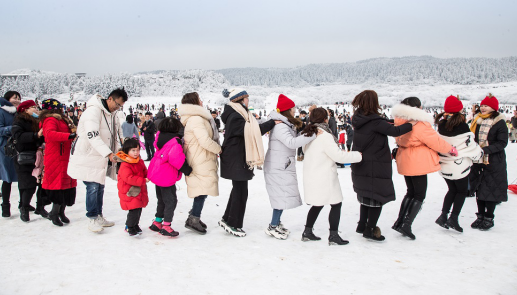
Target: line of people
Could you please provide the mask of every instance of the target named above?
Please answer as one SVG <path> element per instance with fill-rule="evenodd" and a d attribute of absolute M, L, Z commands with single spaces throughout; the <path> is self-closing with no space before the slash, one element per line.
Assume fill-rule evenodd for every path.
<path fill-rule="evenodd" d="M 352 124 L 354 131 L 352 151 L 341 150 L 339 140 L 329 126 L 330 114 L 323 108 L 311 108 L 304 129 L 302 120 L 295 118 L 295 103 L 282 93 L 279 97 L 276 110 L 271 112 L 267 120 L 259 124 L 249 110 L 249 96 L 245 89 L 224 90 L 223 95 L 229 99 L 221 116 L 225 129 L 223 144 L 219 143 L 219 128 L 196 92 L 185 94 L 178 109 L 181 121 L 173 117 L 162 118 L 157 125 L 158 133 L 145 142 L 155 148 L 148 169 L 140 157 L 140 143 L 136 134 L 125 140 L 120 109 L 128 99 L 124 89 L 116 89 L 106 98 L 96 94 L 89 100 L 77 127 L 63 113 L 63 106 L 54 98 L 43 101 L 41 114 L 33 100 L 20 103 L 20 95 L 7 93 L 0 101 L 0 109 L 2 202 L 2 215 L 10 217 L 9 184 L 19 179 L 21 220 L 29 221 L 30 201 L 41 179 L 41 196 L 38 200 L 36 212 L 44 216 L 45 195 L 53 204 L 49 217 L 55 225 L 60 226 L 71 221 L 65 216 L 65 207 L 75 204 L 77 180 L 82 180 L 86 187 L 86 205 L 90 231 L 99 232 L 115 224 L 102 215 L 105 176 L 117 180 L 121 209 L 128 210 L 126 229 L 130 236 L 142 233 L 139 223 L 142 210 L 148 203 L 147 182 L 154 182 L 158 201 L 154 220 L 149 228 L 166 236 L 176 236 L 180 233 L 171 228 L 177 201 L 175 184 L 185 174 L 188 196 L 194 200 L 184 227 L 205 235 L 207 225 L 201 221 L 201 213 L 207 196 L 218 196 L 219 156 L 221 177 L 232 181 L 232 187 L 226 209 L 218 224 L 227 232 L 238 237 L 246 236 L 243 226 L 248 194 L 248 182 L 254 177 L 254 168 L 263 166 L 267 190 L 273 211 L 270 223 L 265 230 L 266 234 L 278 239 L 287 239 L 290 233 L 281 221 L 283 211 L 303 205 L 297 182 L 296 165 L 297 148 L 303 147 L 304 157 L 304 203 L 311 205 L 302 236 L 302 241 L 321 240 L 312 230 L 323 205 L 330 205 L 328 242 L 332 245 L 348 244 L 338 233 L 343 197 L 338 176 L 336 163 L 351 163 L 353 187 L 360 205 L 360 217 L 356 231 L 368 239 L 381 241 L 385 239 L 377 225 L 383 205 L 396 199 L 392 178 L 392 159 L 396 160 L 398 173 L 405 177 L 407 192 L 402 201 L 398 218 L 392 228 L 413 240 L 412 224 L 426 199 L 427 174 L 440 171 L 449 189 L 436 224 L 462 232 L 458 216 L 467 195 L 476 195 L 478 207 L 477 218 L 471 227 L 486 230 L 494 226 L 494 213 L 496 205 L 507 200 L 506 158 L 504 150 L 508 142 L 508 131 L 496 97 L 488 96 L 481 102 L 481 111 L 469 128 L 462 113 L 463 106 L 457 97 L 451 96 L 446 99 L 443 112 L 435 120 L 423 110 L 420 100 L 415 97 L 406 98 L 392 110 L 393 122 L 381 115 L 377 94 L 371 90 L 366 90 L 357 95 L 352 102 L 353 109 Z M 17 152 L 35 152 L 34 163 L 21 165 L 19 157 L 11 158 L 2 153 L 10 135 L 17 139 Z M 269 131 L 269 148 L 264 152 L 262 138 Z M 388 136 L 396 137 L 397 148 L 390 150 Z M 18 174 L 7 173 L 11 164 Z M 433 124 L 438 124 L 438 133 L 433 128 Z"/>

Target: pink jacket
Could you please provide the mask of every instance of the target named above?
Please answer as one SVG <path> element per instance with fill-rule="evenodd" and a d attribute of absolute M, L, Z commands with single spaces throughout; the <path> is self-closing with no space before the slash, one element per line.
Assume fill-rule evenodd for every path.
<path fill-rule="evenodd" d="M 182 178 L 182 174 L 179 170 L 183 165 L 186 158 L 181 145 L 177 142 L 176 138 L 174 138 L 167 142 L 161 149 L 157 149 L 155 154 L 149 165 L 148 172 L 148 179 L 156 185 L 163 187 L 168 187 L 173 185 Z M 155 138 L 155 148 L 159 137 L 159 131 Z"/>

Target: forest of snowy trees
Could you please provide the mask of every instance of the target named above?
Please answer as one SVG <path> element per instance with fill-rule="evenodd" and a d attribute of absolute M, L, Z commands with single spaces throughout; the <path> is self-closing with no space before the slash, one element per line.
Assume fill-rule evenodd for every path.
<path fill-rule="evenodd" d="M 53 73 L 34 70 L 25 70 L 29 77 L 10 78 L 4 77 L 0 80 L 0 93 L 4 93 L 8 90 L 18 90 L 23 96 L 40 97 L 69 93 L 81 93 L 88 95 L 96 93 L 107 94 L 114 88 L 124 86 L 131 97 L 152 96 L 180 96 L 184 93 L 194 91 L 217 92 L 226 87 L 237 86 L 262 86 L 267 87 L 284 86 L 295 87 L 316 86 L 328 84 L 370 84 L 415 85 L 452 84 L 463 85 L 484 84 L 517 81 L 517 57 L 499 58 L 460 58 L 444 59 L 422 56 L 423 57 L 379 58 L 350 63 L 316 64 L 293 68 L 278 69 L 274 68 L 246 68 L 226 69 L 213 71 L 207 70 L 160 71 L 137 73 L 109 74 L 102 76 L 94 76 L 78 77 L 74 74 Z"/>

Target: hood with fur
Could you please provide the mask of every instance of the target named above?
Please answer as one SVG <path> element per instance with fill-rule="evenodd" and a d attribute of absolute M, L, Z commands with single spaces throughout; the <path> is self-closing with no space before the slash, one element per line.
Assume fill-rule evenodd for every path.
<path fill-rule="evenodd" d="M 432 115 L 421 109 L 402 104 L 397 104 L 399 105 L 394 106 L 391 113 L 392 117 L 402 119 L 408 121 L 412 120 L 431 123 L 429 124 L 435 124 Z"/>
<path fill-rule="evenodd" d="M 0 108 L 8 112 L 8 113 L 12 113 L 12 114 L 16 113 L 16 107 L 13 106 L 9 101 L 2 97 L 0 97 Z"/>

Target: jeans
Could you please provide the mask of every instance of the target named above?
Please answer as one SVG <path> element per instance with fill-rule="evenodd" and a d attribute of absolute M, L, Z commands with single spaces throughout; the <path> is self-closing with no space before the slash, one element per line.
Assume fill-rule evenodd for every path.
<path fill-rule="evenodd" d="M 203 209 L 204 203 L 207 197 L 207 195 L 200 195 L 196 197 L 195 197 L 193 201 L 193 207 L 192 205 L 191 215 L 195 216 L 196 217 L 200 217 L 202 209 Z"/>
<path fill-rule="evenodd" d="M 273 209 L 273 212 L 271 224 L 273 226 L 278 226 L 280 223 L 280 219 L 283 212 L 283 210 L 277 209 Z"/>
<path fill-rule="evenodd" d="M 89 218 L 95 218 L 100 215 L 102 215 L 103 198 L 104 192 L 104 185 L 94 182 L 88 182 L 84 181 L 86 188 L 86 209 L 87 211 L 86 216 Z"/>

